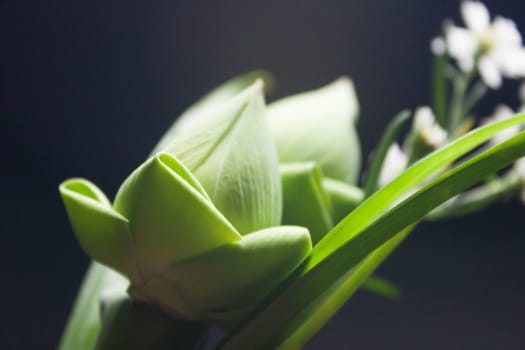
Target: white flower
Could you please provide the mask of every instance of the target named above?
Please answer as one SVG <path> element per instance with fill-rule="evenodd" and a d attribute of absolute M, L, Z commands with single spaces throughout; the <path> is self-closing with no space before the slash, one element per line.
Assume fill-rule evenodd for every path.
<path fill-rule="evenodd" d="M 461 14 L 467 28 L 463 28 L 452 25 L 447 26 L 445 30 L 447 49 L 450 56 L 456 59 L 460 68 L 465 71 L 473 70 L 478 55 L 477 67 L 484 83 L 491 88 L 498 88 L 502 82 L 502 76 L 510 78 L 525 77 L 525 49 L 522 45 L 522 38 L 514 22 L 509 19 L 497 15 L 491 24 L 488 9 L 480 1 L 462 1 L 461 6 Z"/>
<path fill-rule="evenodd" d="M 432 111 L 430 107 L 426 106 L 422 106 L 415 111 L 413 128 L 413 132 L 418 135 L 424 140 L 426 144 L 436 149 L 442 146 L 446 143 L 447 139 L 447 132 L 438 124 Z"/>
<path fill-rule="evenodd" d="M 501 143 L 518 134 L 521 130 L 521 125 L 514 125 L 503 130 L 498 133 L 491 138 L 489 142 L 489 146 L 494 146 Z M 483 123 L 484 125 L 506 119 L 514 115 L 514 111 L 509 107 L 505 105 L 498 105 L 495 109 L 492 116 L 486 119 Z"/>
<path fill-rule="evenodd" d="M 385 157 L 381 171 L 379 176 L 378 183 L 379 187 L 383 187 L 389 183 L 406 169 L 409 160 L 407 154 L 406 155 L 397 143 L 393 143 L 389 148 Z"/>
<path fill-rule="evenodd" d="M 443 55 L 446 51 L 446 45 L 445 41 L 442 37 L 438 36 L 438 37 L 433 38 L 430 44 L 430 48 L 432 53 L 437 56 Z"/>

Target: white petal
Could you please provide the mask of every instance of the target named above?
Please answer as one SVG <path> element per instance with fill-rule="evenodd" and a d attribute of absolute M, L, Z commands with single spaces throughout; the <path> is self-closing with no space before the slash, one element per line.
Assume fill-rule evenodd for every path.
<path fill-rule="evenodd" d="M 433 113 L 430 107 L 426 106 L 422 106 L 417 109 L 414 114 L 414 132 L 418 133 L 424 130 L 432 127 L 435 123 L 435 118 Z"/>
<path fill-rule="evenodd" d="M 384 160 L 380 175 L 378 181 L 380 187 L 384 186 L 390 182 L 404 171 L 408 163 L 408 156 L 403 152 L 398 144 L 394 142 L 390 147 L 387 152 L 386 156 Z"/>
<path fill-rule="evenodd" d="M 515 172 L 522 180 L 523 182 L 525 179 L 525 158 L 521 158 L 515 162 L 513 168 L 513 169 Z M 523 191 L 521 197 L 522 201 L 525 202 L 525 191 Z"/>
<path fill-rule="evenodd" d="M 479 72 L 484 83 L 489 87 L 493 89 L 497 89 L 501 86 L 502 80 L 501 74 L 495 61 L 491 56 L 485 55 L 480 60 L 478 66 Z"/>
<path fill-rule="evenodd" d="M 494 52 L 492 56 L 494 57 L 500 69 L 502 74 L 506 77 L 515 79 L 525 77 L 525 48 L 513 48 L 511 49 L 503 50 L 498 50 Z"/>
<path fill-rule="evenodd" d="M 463 1 L 461 4 L 461 11 L 462 17 L 467 27 L 471 30 L 475 32 L 479 32 L 483 31 L 489 27 L 490 20 L 490 16 L 488 11 L 484 4 L 478 1 Z"/>
<path fill-rule="evenodd" d="M 428 144 L 436 148 L 440 147 L 446 142 L 448 133 L 436 122 L 435 116 L 430 107 L 426 106 L 418 108 L 415 113 L 414 120 L 414 124 L 413 131 L 421 135 Z"/>
<path fill-rule="evenodd" d="M 439 56 L 444 54 L 446 50 L 446 44 L 443 38 L 439 36 L 434 38 L 431 42 L 430 47 L 431 51 L 434 55 Z"/>
<path fill-rule="evenodd" d="M 509 19 L 499 16 L 497 16 L 494 20 L 491 26 L 490 32 L 495 45 L 499 46 L 510 47 L 520 47 L 522 42 L 521 34 L 517 28 L 515 22 Z"/>
<path fill-rule="evenodd" d="M 470 70 L 473 64 L 473 60 L 477 47 L 477 40 L 474 34 L 467 30 L 466 29 L 454 26 L 448 26 L 446 29 L 446 38 L 447 50 L 451 57 L 455 58 L 460 66 L 461 69 L 466 70 Z"/>
<path fill-rule="evenodd" d="M 509 127 L 493 136 L 488 143 L 492 146 L 499 144 L 514 136 L 521 131 L 521 127 L 518 125 L 514 125 L 516 126 Z M 487 124 L 503 120 L 509 118 L 515 114 L 513 110 L 509 107 L 505 105 L 498 105 L 495 109 L 493 115 L 489 118 L 485 120 L 483 124 Z"/>

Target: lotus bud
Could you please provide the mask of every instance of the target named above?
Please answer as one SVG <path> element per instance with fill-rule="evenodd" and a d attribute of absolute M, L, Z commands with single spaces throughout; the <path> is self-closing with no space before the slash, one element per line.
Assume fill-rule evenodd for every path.
<path fill-rule="evenodd" d="M 346 182 L 355 183 L 358 177 L 360 165 L 360 149 L 358 137 L 355 128 L 358 111 L 358 104 L 353 85 L 349 78 L 340 78 L 334 82 L 317 90 L 302 93 L 281 99 L 269 105 L 268 110 L 271 131 L 277 145 L 280 163 L 296 163 L 312 161 L 319 165 L 324 175 L 331 178 Z"/>
<path fill-rule="evenodd" d="M 93 259 L 124 274 L 131 281 L 127 293 L 134 299 L 154 305 L 169 314 L 184 319 L 211 321 L 224 327 L 232 327 L 252 310 L 308 256 L 311 250 L 311 239 L 307 228 L 291 226 L 279 226 L 282 209 L 282 193 L 276 153 L 268 129 L 261 83 L 257 82 L 230 101 L 204 114 L 166 145 L 167 152 L 160 152 L 141 165 L 123 182 L 112 205 L 104 194 L 94 184 L 82 179 L 67 180 L 59 188 L 74 230 L 82 247 Z"/>

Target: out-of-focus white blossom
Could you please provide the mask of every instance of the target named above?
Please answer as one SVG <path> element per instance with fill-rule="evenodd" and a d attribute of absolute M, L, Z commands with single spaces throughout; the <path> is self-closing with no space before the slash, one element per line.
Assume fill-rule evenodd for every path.
<path fill-rule="evenodd" d="M 408 164 L 408 156 L 400 147 L 398 143 L 393 143 L 389 148 L 385 157 L 381 171 L 378 179 L 378 183 L 381 188 L 386 185 L 403 172 L 406 168 Z"/>
<path fill-rule="evenodd" d="M 436 149 L 442 146 L 446 143 L 447 139 L 447 133 L 437 122 L 433 112 L 430 107 L 426 106 L 422 106 L 417 109 L 415 113 L 414 118 L 413 132 L 420 137 L 421 137 L 424 142 L 430 146 Z"/>
<path fill-rule="evenodd" d="M 445 53 L 446 51 L 446 44 L 444 39 L 440 36 L 433 38 L 430 44 L 430 48 L 432 53 L 437 56 L 439 56 Z"/>
<path fill-rule="evenodd" d="M 521 125 L 514 125 L 503 130 L 498 133 L 491 138 L 489 142 L 489 146 L 494 146 L 501 143 L 518 134 L 521 130 Z M 498 105 L 495 109 L 492 116 L 486 119 L 483 123 L 484 125 L 506 119 L 514 115 L 515 113 L 511 108 L 505 105 Z"/>
<path fill-rule="evenodd" d="M 450 25 L 446 26 L 445 33 L 447 50 L 450 56 L 457 60 L 459 67 L 464 71 L 469 71 L 475 68 L 475 63 L 483 81 L 488 87 L 495 89 L 499 88 L 502 82 L 502 77 L 515 78 L 525 77 L 525 49 L 522 45 L 521 35 L 513 21 L 497 15 L 491 23 L 489 13 L 485 5 L 478 1 L 462 1 L 461 6 L 461 14 L 467 28 Z"/>

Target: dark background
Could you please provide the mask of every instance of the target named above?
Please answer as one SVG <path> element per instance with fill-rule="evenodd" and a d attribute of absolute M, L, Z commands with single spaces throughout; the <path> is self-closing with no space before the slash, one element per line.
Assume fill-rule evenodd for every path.
<path fill-rule="evenodd" d="M 387 120 L 400 109 L 428 103 L 429 85 L 429 40 L 438 32 L 444 17 L 458 18 L 458 1 L 383 0 L 315 1 L 141 1 L 19 1 L 0 2 L 1 44 L 0 69 L 1 147 L 1 300 L 0 335 L 2 349 L 54 349 L 88 261 L 74 240 L 57 192 L 59 182 L 73 175 L 91 179 L 112 196 L 125 176 L 142 161 L 177 114 L 208 89 L 235 75 L 256 68 L 270 69 L 278 79 L 275 91 L 269 99 L 324 85 L 344 73 L 353 77 L 362 106 L 359 128 L 365 152 L 370 152 Z M 397 349 L 525 349 L 525 304 L 523 206 L 517 201 L 511 201 L 469 218 L 421 226 L 379 271 L 404 288 L 403 298 L 395 303 L 361 292 L 315 337 L 310 348 Z M 493 12 L 512 17 L 525 31 L 525 7 L 515 0 L 486 1 Z M 515 103 L 515 85 L 507 84 L 508 89 L 496 95 L 502 100 Z"/>

